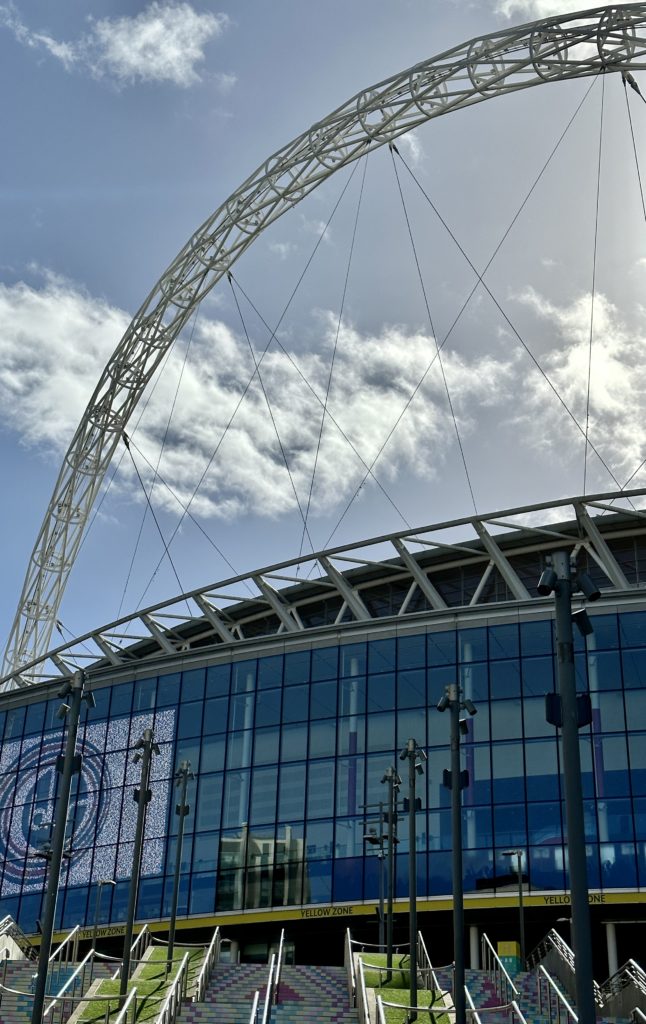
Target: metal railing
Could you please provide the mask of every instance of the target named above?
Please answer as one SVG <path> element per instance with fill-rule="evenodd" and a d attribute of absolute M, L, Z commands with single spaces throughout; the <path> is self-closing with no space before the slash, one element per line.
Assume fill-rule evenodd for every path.
<path fill-rule="evenodd" d="M 532 951 L 527 958 L 527 968 L 530 969 L 536 966 L 553 950 L 574 973 L 575 960 L 573 951 L 570 947 L 555 929 L 551 929 L 547 934 Z"/>
<path fill-rule="evenodd" d="M 193 1001 L 195 1002 L 204 1000 L 206 989 L 209 983 L 212 970 L 214 966 L 219 960 L 221 941 L 220 929 L 218 925 L 216 928 L 210 943 L 206 951 L 204 960 L 197 980 L 195 992 L 193 996 Z"/>
<path fill-rule="evenodd" d="M 268 1024 L 271 1012 L 273 989 L 273 979 L 276 966 L 276 958 L 275 954 L 272 954 L 269 966 L 269 972 L 263 1009 L 261 1020 L 261 1024 Z"/>
<path fill-rule="evenodd" d="M 646 973 L 636 961 L 630 959 L 611 976 L 598 990 L 598 1000 L 603 1008 L 605 1016 L 616 1016 L 627 1017 L 634 1009 L 646 1011 Z"/>
<path fill-rule="evenodd" d="M 65 1015 L 65 1010 L 68 1002 L 74 998 L 78 986 L 80 985 L 82 995 L 85 985 L 85 970 L 89 962 L 93 961 L 96 952 L 92 948 L 76 968 L 72 975 L 68 978 L 49 1004 L 45 1008 L 43 1014 L 43 1021 L 54 1021 L 55 1017 L 53 1011 L 55 1007 L 59 1006 L 58 1018 L 61 1023 Z"/>
<path fill-rule="evenodd" d="M 381 996 L 377 995 L 376 999 L 377 1015 L 377 1024 L 386 1024 L 386 1020 L 383 1003 Z"/>
<path fill-rule="evenodd" d="M 76 962 L 78 953 L 78 944 L 80 936 L 80 926 L 76 925 L 72 930 L 50 956 L 48 960 L 48 980 L 51 992 L 52 983 L 55 975 L 57 984 L 60 980 L 60 976 L 61 970 L 69 968 L 70 964 Z"/>
<path fill-rule="evenodd" d="M 558 987 L 543 965 L 539 964 L 537 971 L 537 981 L 539 1016 L 546 1015 L 551 1023 L 555 1019 L 560 1024 L 562 1019 L 562 1012 L 566 1022 L 570 1021 L 574 1024 L 578 1024 L 578 1017 L 570 1004 Z M 547 1003 L 547 1013 L 545 1014 L 545 1003 Z M 548 998 L 545 999 L 545 992 Z M 556 1015 L 553 1014 L 556 1009 Z"/>
<path fill-rule="evenodd" d="M 632 1024 L 646 1024 L 646 1014 L 639 1008 L 635 1007 L 631 1012 L 630 1017 Z"/>
<path fill-rule="evenodd" d="M 515 1000 L 503 1005 L 491 1007 L 484 1007 L 476 1010 L 469 992 L 465 985 L 465 994 L 467 997 L 467 1018 L 479 1024 L 486 1024 L 488 1014 L 502 1014 L 507 1013 L 511 1024 L 515 1021 L 519 1024 L 527 1024 L 527 1021 Z"/>
<path fill-rule="evenodd" d="M 508 1005 L 519 996 L 519 991 L 515 985 L 486 934 L 482 935 L 482 959 L 483 969 L 490 974 L 496 990 L 504 1005 Z"/>
<path fill-rule="evenodd" d="M 285 931 L 283 928 L 281 932 L 277 956 L 275 966 L 272 991 L 272 1004 L 277 1004 L 279 996 L 279 988 L 285 951 L 284 941 L 285 937 Z"/>
<path fill-rule="evenodd" d="M 156 1024 L 174 1024 L 181 1009 L 182 1003 L 187 998 L 188 976 L 188 970 L 190 959 L 189 953 L 186 952 L 181 962 L 179 969 L 165 998 L 160 1012 L 157 1018 Z"/>
<path fill-rule="evenodd" d="M 9 914 L 0 920 L 0 937 L 6 935 L 12 939 L 27 959 L 34 961 L 38 960 L 38 952 L 24 932 Z"/>
<path fill-rule="evenodd" d="M 370 1024 L 370 1016 L 368 999 L 365 981 L 364 966 L 363 960 L 359 959 L 358 968 L 358 974 L 356 992 L 356 1007 L 359 1024 Z"/>
<path fill-rule="evenodd" d="M 135 1024 L 136 1019 L 137 999 L 137 991 L 135 986 L 129 993 L 122 1008 L 113 1024 L 127 1024 L 128 1012 L 132 1002 L 132 1024 Z M 106 1015 L 106 1024 L 109 1019 L 109 1006 Z"/>
<path fill-rule="evenodd" d="M 145 953 L 151 941 L 151 935 L 148 928 L 148 924 L 145 924 L 143 928 L 132 943 L 130 950 L 131 957 L 130 962 L 131 965 L 137 961 L 142 959 L 142 955 L 137 955 Z M 119 966 L 113 975 L 111 980 L 115 980 L 120 976 L 121 966 Z"/>
<path fill-rule="evenodd" d="M 476 1024 L 482 1024 L 479 1013 L 476 1009 L 472 998 L 467 986 L 464 988 L 467 1006 L 466 1010 L 467 1016 Z"/>
<path fill-rule="evenodd" d="M 349 928 L 347 927 L 344 946 L 344 965 L 346 970 L 349 1000 L 351 1006 L 357 1006 L 356 975 L 354 957 L 352 946 L 353 942 Z"/>
<path fill-rule="evenodd" d="M 258 990 L 255 991 L 249 1023 L 250 1024 L 256 1024 L 257 1020 L 258 1007 L 260 994 Z"/>

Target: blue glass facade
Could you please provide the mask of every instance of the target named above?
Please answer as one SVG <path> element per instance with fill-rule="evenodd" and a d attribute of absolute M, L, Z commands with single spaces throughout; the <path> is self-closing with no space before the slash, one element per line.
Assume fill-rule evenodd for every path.
<path fill-rule="evenodd" d="M 519 617 L 512 622 L 438 630 L 430 619 L 404 635 L 387 635 L 388 625 L 378 623 L 379 637 L 334 644 L 321 637 L 305 650 L 291 650 L 277 639 L 267 643 L 265 656 L 207 664 L 177 672 L 110 683 L 107 675 L 92 681 L 97 707 L 85 713 L 79 736 L 85 762 L 74 792 L 70 826 L 70 850 L 58 904 L 58 924 L 64 927 L 93 919 L 97 879 L 115 878 L 117 886 L 103 890 L 102 920 L 124 920 L 134 832 L 136 770 L 129 752 L 145 726 L 152 726 L 161 751 L 155 761 L 137 917 L 154 921 L 169 916 L 176 851 L 173 774 L 179 762 L 188 758 L 194 771 L 182 858 L 180 913 L 202 917 L 223 912 L 377 900 L 378 860 L 364 845 L 365 807 L 386 799 L 381 777 L 410 736 L 429 751 L 417 828 L 418 896 L 429 898 L 451 894 L 450 794 L 442 785 L 442 771 L 449 766 L 448 719 L 435 709 L 446 685 L 458 680 L 478 709 L 464 742 L 464 760 L 472 781 L 464 793 L 463 823 L 465 891 L 492 891 L 509 884 L 509 863 L 501 854 L 511 846 L 527 850 L 526 870 L 531 891 L 567 891 L 559 741 L 545 719 L 544 694 L 555 687 L 552 621 Z M 590 690 L 594 721 L 580 732 L 590 888 L 604 890 L 646 888 L 646 611 L 622 611 L 593 616 L 595 635 L 576 644 L 578 690 Z M 27 931 L 34 931 L 42 896 L 45 863 L 33 855 L 50 831 L 56 780 L 53 764 L 63 741 L 57 698 L 18 705 L 14 694 L 0 715 L 3 743 L 0 761 L 0 816 L 3 846 L 0 911 L 13 914 Z M 409 835 L 403 826 L 397 853 L 397 897 L 407 896 Z"/>

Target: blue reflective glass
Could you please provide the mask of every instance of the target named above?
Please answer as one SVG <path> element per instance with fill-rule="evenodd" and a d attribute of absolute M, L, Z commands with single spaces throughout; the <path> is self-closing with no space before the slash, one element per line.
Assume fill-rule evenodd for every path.
<path fill-rule="evenodd" d="M 520 623 L 521 649 L 521 653 L 524 657 L 536 655 L 551 654 L 553 649 L 552 646 L 552 623 L 550 619 L 531 622 Z"/>
<path fill-rule="evenodd" d="M 307 795 L 307 818 L 318 818 L 331 816 L 333 812 L 335 785 L 334 784 L 334 761 L 315 761 L 309 764 L 308 772 Z"/>
<path fill-rule="evenodd" d="M 278 776 L 275 768 L 256 768 L 253 773 L 251 793 L 250 822 L 251 826 L 274 821 L 276 816 L 276 801 Z"/>
<path fill-rule="evenodd" d="M 593 731 L 614 732 L 625 730 L 624 705 L 623 695 L 621 691 L 596 693 L 592 698 Z M 640 696 L 644 698 L 644 702 L 642 710 L 646 709 L 646 694 L 638 691 L 627 691 L 627 697 Z"/>
<path fill-rule="evenodd" d="M 395 745 L 395 723 L 393 713 L 386 713 L 384 714 L 373 714 L 368 716 L 367 741 L 367 746 L 369 751 L 386 750 L 393 750 Z"/>
<path fill-rule="evenodd" d="M 282 722 L 294 722 L 303 720 L 308 718 L 309 694 L 309 685 L 293 686 L 288 693 L 285 693 L 283 702 L 282 717 Z"/>
<path fill-rule="evenodd" d="M 597 791 L 600 796 L 620 796 L 629 795 L 630 791 L 627 755 L 627 747 L 625 734 L 620 736 L 606 736 L 601 738 L 601 748 L 597 740 L 595 744 L 595 770 L 597 786 Z"/>
<path fill-rule="evenodd" d="M 21 707 L 8 710 L 6 716 L 4 740 L 13 739 L 22 736 L 23 728 L 25 719 L 26 707 Z M 60 706 L 60 702 L 57 702 L 57 706 Z"/>
<path fill-rule="evenodd" d="M 394 671 L 396 664 L 396 647 L 395 638 L 368 641 L 368 674 Z"/>
<path fill-rule="evenodd" d="M 200 772 L 214 772 L 224 770 L 226 737 L 222 735 L 204 736 L 201 746 L 201 751 Z"/>
<path fill-rule="evenodd" d="M 418 668 L 423 668 L 426 664 L 426 634 L 420 634 L 413 636 L 405 636 L 397 638 L 397 666 L 399 670 Z"/>
<path fill-rule="evenodd" d="M 494 701 L 491 706 L 491 732 L 492 740 L 516 739 L 522 736 L 521 706 L 520 700 Z"/>
<path fill-rule="evenodd" d="M 205 704 L 203 726 L 204 734 L 226 732 L 229 707 L 229 697 L 218 697 L 220 698 L 206 699 Z"/>
<path fill-rule="evenodd" d="M 416 670 L 400 671 L 397 675 L 397 704 L 398 708 L 426 707 L 426 673 L 424 669 Z"/>
<path fill-rule="evenodd" d="M 603 888 L 614 888 L 625 889 L 637 886 L 637 865 L 635 855 L 635 849 L 632 843 L 603 843 L 600 848 L 601 872 L 601 884 Z"/>
<path fill-rule="evenodd" d="M 560 890 L 565 889 L 565 875 L 564 871 L 565 857 L 564 847 L 555 845 L 547 846 L 529 847 L 529 868 L 530 884 L 533 889 Z"/>
<path fill-rule="evenodd" d="M 488 627 L 489 643 L 489 656 L 491 660 L 511 658 L 518 658 L 519 654 L 519 628 L 517 623 L 511 623 L 498 625 Z"/>
<path fill-rule="evenodd" d="M 308 868 L 307 875 L 304 881 L 303 894 L 303 903 L 330 903 L 332 894 L 332 861 L 314 861 Z M 313 917 L 317 911 L 310 911 Z"/>
<path fill-rule="evenodd" d="M 282 655 L 276 655 L 259 659 L 258 664 L 258 672 L 257 681 L 259 689 L 270 689 L 281 685 L 283 678 L 283 667 L 284 659 Z"/>
<path fill-rule="evenodd" d="M 524 804 L 495 804 L 493 808 L 494 824 L 494 836 L 495 844 L 498 849 L 513 846 L 520 846 L 524 848 L 527 844 L 526 811 Z"/>
<path fill-rule="evenodd" d="M 346 678 L 339 681 L 339 716 L 345 715 L 364 714 L 366 707 L 366 682 L 365 677 L 358 677 L 354 678 Z"/>
<path fill-rule="evenodd" d="M 314 683 L 310 688 L 310 716 L 312 719 L 319 718 L 328 718 L 336 715 L 337 691 L 337 683 L 335 679 L 334 681 Z"/>
<path fill-rule="evenodd" d="M 524 782 L 523 747 L 521 743 L 499 743 L 492 746 L 493 772 L 493 786 L 494 804 L 524 800 Z"/>
<path fill-rule="evenodd" d="M 476 628 L 458 630 L 458 653 L 459 661 L 463 663 L 483 661 L 487 660 L 487 631 L 485 627 L 480 627 Z"/>
<path fill-rule="evenodd" d="M 333 853 L 333 842 L 334 824 L 331 819 L 323 821 L 314 821 L 308 822 L 306 831 L 305 848 L 307 860 L 325 859 L 331 857 Z"/>
<path fill-rule="evenodd" d="M 342 718 L 338 720 L 337 750 L 339 755 L 343 755 L 360 753 L 364 753 L 366 748 L 365 739 L 366 726 L 364 716 L 353 716 L 349 718 Z"/>
<path fill-rule="evenodd" d="M 618 623 L 616 614 L 597 615 L 591 614 L 591 619 L 594 631 L 594 641 L 592 644 L 592 638 L 588 638 L 588 650 L 593 648 L 597 650 L 613 649 L 618 647 Z"/>
<path fill-rule="evenodd" d="M 459 680 L 462 687 L 464 696 L 479 704 L 489 701 L 489 675 L 487 663 L 482 662 L 473 664 L 467 663 L 460 666 L 459 673 Z"/>
<path fill-rule="evenodd" d="M 203 832 L 194 837 L 192 863 L 194 872 L 198 872 L 215 871 L 217 864 L 218 842 L 218 832 Z"/>
<path fill-rule="evenodd" d="M 554 690 L 554 662 L 552 656 L 548 657 L 541 657 L 523 658 L 521 667 L 523 683 L 523 692 L 525 696 L 541 696 Z"/>
<path fill-rule="evenodd" d="M 544 802 L 542 803 L 530 803 L 527 808 L 528 830 L 529 843 L 535 845 L 557 843 L 563 843 L 561 824 L 561 805 L 557 802 Z"/>
<path fill-rule="evenodd" d="M 189 912 L 192 914 L 208 914 L 213 912 L 215 901 L 215 886 L 216 882 L 214 873 L 209 872 L 204 874 L 193 874 L 191 882 Z"/>
<path fill-rule="evenodd" d="M 232 732 L 228 735 L 227 746 L 227 759 L 226 764 L 227 768 L 249 767 L 251 763 L 253 736 L 252 730 L 243 730 L 245 731 Z"/>
<path fill-rule="evenodd" d="M 229 702 L 229 730 L 233 730 L 252 729 L 254 721 L 255 692 L 232 695 Z"/>
<path fill-rule="evenodd" d="M 620 656 L 618 651 L 593 652 L 588 655 L 588 669 L 589 687 L 591 691 L 600 690 L 616 690 L 622 688 L 622 677 Z"/>
<path fill-rule="evenodd" d="M 632 790 L 633 794 L 638 795 L 646 795 L 646 733 L 633 733 L 629 738 L 629 751 L 631 772 Z M 641 725 L 645 719 L 639 719 Z"/>
<path fill-rule="evenodd" d="M 527 800 L 532 801 L 542 801 L 560 798 L 560 784 L 557 746 L 556 737 L 544 740 L 534 740 L 527 743 L 525 749 Z"/>
<path fill-rule="evenodd" d="M 141 880 L 138 893 L 137 908 L 137 917 L 146 919 L 151 918 L 153 919 L 159 916 L 163 883 L 162 878 L 145 878 Z"/>
<path fill-rule="evenodd" d="M 201 735 L 202 731 L 203 701 L 198 701 L 188 704 L 181 704 L 179 710 L 177 733 L 178 738 L 181 738 Z"/>
<path fill-rule="evenodd" d="M 336 860 L 334 867 L 334 897 L 335 902 L 353 901 L 360 897 L 363 887 L 363 858 L 358 857 L 349 859 Z"/>
<path fill-rule="evenodd" d="M 364 806 L 364 759 L 359 757 L 339 759 L 337 763 L 336 782 L 336 815 L 354 815 Z"/>
<path fill-rule="evenodd" d="M 221 807 L 224 776 L 221 774 L 205 775 L 198 780 L 198 790 L 196 802 L 195 823 L 197 832 L 216 829 L 220 826 Z"/>
<path fill-rule="evenodd" d="M 624 650 L 622 653 L 622 666 L 625 688 L 642 688 L 646 687 L 646 650 Z"/>
<path fill-rule="evenodd" d="M 232 693 L 241 694 L 255 690 L 256 686 L 256 681 L 257 663 L 255 659 L 238 662 L 233 664 L 232 669 L 232 678 L 231 685 Z"/>
<path fill-rule="evenodd" d="M 428 884 L 427 888 L 429 896 L 440 895 L 452 892 L 452 853 L 448 852 L 432 852 L 428 854 Z"/>
<path fill-rule="evenodd" d="M 360 676 L 365 675 L 367 668 L 367 643 L 363 643 L 345 644 L 340 647 L 340 673 L 342 677 L 351 676 Z"/>
<path fill-rule="evenodd" d="M 164 707 L 178 704 L 180 697 L 180 683 L 181 677 L 179 672 L 159 677 L 157 689 L 157 707 Z M 114 701 L 114 694 L 122 687 L 118 686 L 113 688 L 113 703 Z M 111 709 L 111 714 L 115 715 L 114 706 Z"/>
<path fill-rule="evenodd" d="M 182 672 L 181 693 L 181 697 L 182 701 L 187 701 L 200 700 L 204 698 L 206 672 L 204 668 L 192 670 Z"/>
<path fill-rule="evenodd" d="M 397 722 L 396 741 L 395 745 L 397 750 L 402 750 L 409 738 L 413 738 L 419 747 L 426 748 L 426 715 L 423 709 L 409 709 L 397 711 Z"/>
<path fill-rule="evenodd" d="M 135 711 L 149 710 L 155 707 L 157 686 L 157 679 L 155 677 L 137 680 L 135 683 L 133 709 Z"/>
<path fill-rule="evenodd" d="M 619 615 L 619 626 L 621 642 L 622 647 L 646 647 L 646 612 L 641 611 L 639 612 L 624 612 Z"/>
<path fill-rule="evenodd" d="M 255 721 L 256 727 L 275 725 L 281 722 L 281 711 L 282 689 L 273 689 L 259 692 L 256 697 L 255 708 Z"/>
<path fill-rule="evenodd" d="M 493 836 L 491 812 L 490 807 L 478 807 L 464 806 L 462 812 L 462 823 L 463 841 L 465 849 L 492 847 L 493 843 Z M 468 796 L 466 792 L 463 799 Z"/>
<path fill-rule="evenodd" d="M 281 731 L 281 761 L 284 762 L 304 759 L 307 755 L 308 728 L 306 723 L 301 723 L 297 724 L 288 724 L 284 725 Z"/>
<path fill-rule="evenodd" d="M 311 651 L 305 651 L 288 653 L 285 657 L 284 674 L 284 686 L 290 686 L 296 685 L 310 681 L 310 657 Z"/>
<path fill-rule="evenodd" d="M 337 819 L 335 829 L 335 847 L 334 851 L 335 857 L 344 858 L 363 856 L 366 843 L 364 839 L 365 829 L 365 817 L 362 812 L 361 816 Z M 375 829 L 377 829 L 377 822 L 375 818 Z"/>
<path fill-rule="evenodd" d="M 646 840 L 646 799 L 642 798 L 634 799 L 633 807 L 635 830 L 637 840 L 642 842 Z"/>
<path fill-rule="evenodd" d="M 457 632 L 453 630 L 442 632 L 434 632 L 427 634 L 427 662 L 430 667 L 438 667 L 457 664 Z"/>
<path fill-rule="evenodd" d="M 229 771 L 224 778 L 224 789 L 222 813 L 222 828 L 228 828 L 237 827 L 249 820 L 248 815 L 250 772 L 246 771 Z"/>
<path fill-rule="evenodd" d="M 207 668 L 206 685 L 206 697 L 212 697 L 225 696 L 229 694 L 231 670 L 231 665 L 227 663 L 223 665 L 212 665 Z"/>
<path fill-rule="evenodd" d="M 119 715 L 130 714 L 132 707 L 132 702 L 134 683 L 123 683 L 118 686 L 113 687 L 112 691 L 110 712 L 111 716 Z M 175 700 L 177 700 L 177 693 L 175 693 Z"/>
<path fill-rule="evenodd" d="M 337 646 L 314 649 L 312 653 L 311 677 L 313 681 L 332 679 L 336 679 L 338 672 L 338 668 L 339 650 Z"/>
<path fill-rule="evenodd" d="M 306 769 L 304 763 L 282 766 L 280 772 L 280 783 L 278 791 L 278 821 L 304 820 Z"/>
<path fill-rule="evenodd" d="M 555 735 L 555 727 L 547 722 L 545 715 L 545 697 L 539 697 L 525 698 L 523 701 L 523 709 L 524 729 L 526 738 L 553 736 Z"/>
<path fill-rule="evenodd" d="M 386 673 L 368 677 L 367 704 L 368 712 L 391 710 L 395 708 L 395 673 Z"/>
<path fill-rule="evenodd" d="M 491 889 L 493 881 L 493 851 L 489 849 L 479 849 L 475 850 L 466 850 L 463 859 L 463 886 L 465 892 L 486 891 Z"/>
<path fill-rule="evenodd" d="M 326 719 L 319 721 L 311 721 L 309 731 L 309 756 L 312 758 L 334 756 L 336 744 L 336 719 Z"/>
<path fill-rule="evenodd" d="M 256 730 L 254 736 L 254 747 L 253 760 L 254 764 L 265 764 L 277 762 L 279 758 L 279 751 L 280 729 L 277 727 L 269 727 Z"/>
<path fill-rule="evenodd" d="M 492 700 L 520 696 L 520 662 L 516 660 L 509 660 L 505 661 L 492 662 L 489 667 L 490 688 Z"/>

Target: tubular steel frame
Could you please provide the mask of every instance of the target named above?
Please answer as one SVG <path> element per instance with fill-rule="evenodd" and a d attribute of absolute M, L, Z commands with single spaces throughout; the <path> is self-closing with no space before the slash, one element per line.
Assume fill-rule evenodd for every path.
<path fill-rule="evenodd" d="M 18 686 L 34 681 L 27 668 L 46 653 L 69 573 L 78 552 L 88 517 L 117 445 L 149 381 L 199 303 L 265 228 L 303 199 L 334 172 L 435 117 L 499 96 L 548 82 L 596 75 L 604 72 L 646 68 L 646 3 L 611 5 L 548 19 L 475 38 L 364 90 L 267 159 L 192 236 L 146 298 L 105 367 L 66 454 L 31 557 L 5 653 L 3 673 L 12 675 Z"/>
<path fill-rule="evenodd" d="M 646 534 L 646 511 L 614 504 L 646 497 L 646 488 L 570 498 L 460 519 L 368 539 L 263 568 L 179 595 L 72 639 L 24 666 L 34 682 L 56 682 L 82 668 L 93 676 L 142 668 L 152 673 L 160 659 L 180 663 L 185 657 L 203 652 L 208 657 L 217 649 L 256 648 L 274 636 L 285 641 L 304 641 L 327 626 L 336 638 L 340 628 L 362 631 L 385 617 L 378 611 L 379 591 L 393 583 L 407 592 L 394 616 L 402 623 L 420 610 L 420 603 L 435 613 L 438 623 L 454 624 L 457 613 L 485 611 L 490 619 L 500 614 L 508 616 L 510 607 L 541 603 L 526 588 L 515 567 L 516 557 L 567 548 L 574 560 L 583 552 L 598 570 L 595 577 L 604 598 L 625 600 L 633 593 L 640 606 L 646 599 L 644 582 L 630 583 L 608 544 L 608 539 Z M 470 593 L 460 605 L 446 604 L 432 578 L 465 569 L 473 580 Z M 11 690 L 21 686 L 20 673 L 13 672 L 0 679 L 0 690 Z M 486 587 L 495 581 L 502 595 L 493 603 Z M 320 602 L 329 602 L 326 621 L 321 623 Z M 255 598 L 242 593 L 246 583 L 256 590 Z M 570 521 L 554 525 L 570 512 Z M 314 606 L 316 612 L 310 625 L 308 614 Z M 546 598 L 547 615 L 552 602 Z"/>

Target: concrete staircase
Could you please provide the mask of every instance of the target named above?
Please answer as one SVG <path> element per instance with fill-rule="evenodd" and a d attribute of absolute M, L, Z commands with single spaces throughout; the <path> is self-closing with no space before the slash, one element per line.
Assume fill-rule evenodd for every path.
<path fill-rule="evenodd" d="M 271 1024 L 351 1024 L 357 1024 L 357 1011 L 350 1006 L 347 988 L 347 976 L 344 968 L 323 966 L 319 967 L 297 966 L 284 965 L 282 969 L 277 1003 L 272 1009 Z"/>
<path fill-rule="evenodd" d="M 37 963 L 27 960 L 8 960 L 7 964 L 4 984 L 10 991 L 0 990 L 0 1024 L 30 1024 L 33 1005 L 31 995 L 37 970 Z M 59 969 L 56 967 L 48 980 L 46 1006 L 51 996 L 57 993 L 74 972 L 76 963 Z M 94 969 L 94 980 L 110 977 L 114 966 L 98 962 Z M 63 1021 L 68 1020 L 75 1008 L 71 1001 L 63 1006 Z M 87 968 L 84 989 L 89 987 L 89 968 Z M 76 985 L 75 995 L 81 995 L 81 987 Z M 55 1017 L 59 1020 L 58 1010 Z"/>
<path fill-rule="evenodd" d="M 264 999 L 269 968 L 267 964 L 258 965 L 250 964 L 217 964 L 214 968 L 204 1002 L 184 1004 L 179 1019 L 180 1024 L 249 1024 L 253 1000 L 256 991 L 260 989 L 262 1001 Z"/>

